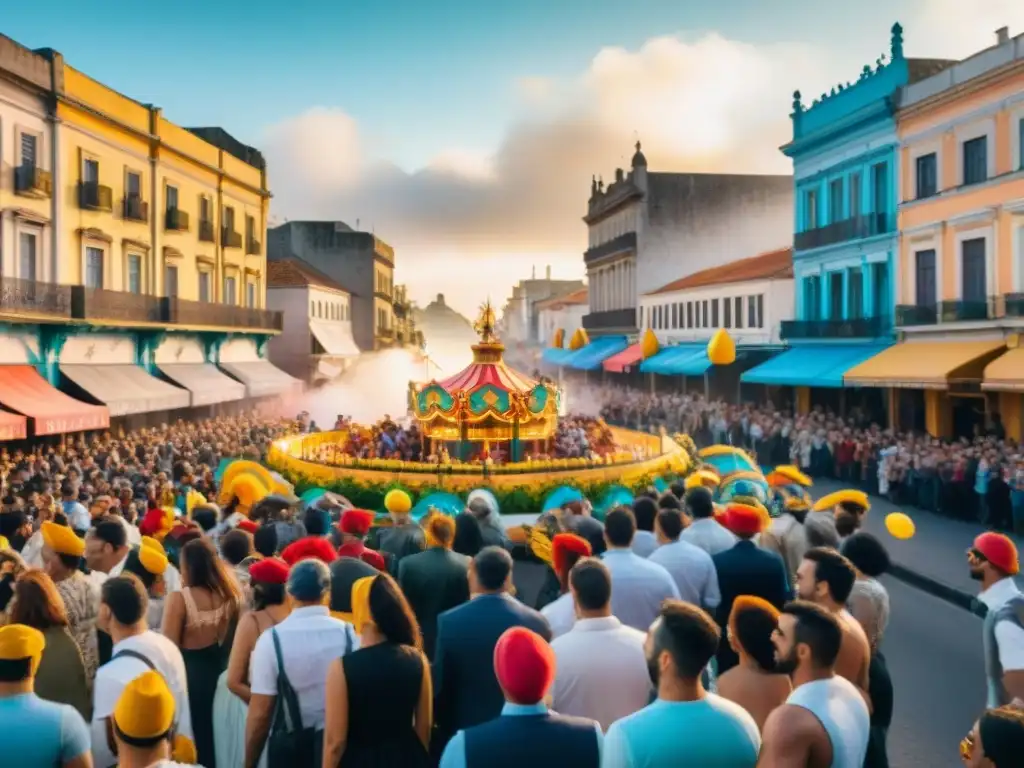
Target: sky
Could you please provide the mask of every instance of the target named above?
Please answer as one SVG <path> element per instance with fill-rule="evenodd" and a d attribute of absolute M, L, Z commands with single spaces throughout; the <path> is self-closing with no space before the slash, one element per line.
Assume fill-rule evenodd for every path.
<path fill-rule="evenodd" d="M 638 138 L 653 171 L 789 173 L 792 166 L 777 150 L 788 138 L 791 93 L 799 88 L 809 100 L 837 83 L 856 79 L 862 66 L 888 51 L 891 24 L 903 23 L 908 56 L 961 58 L 994 43 L 994 31 L 1005 24 L 1013 35 L 1024 32 L 1024 3 L 1019 0 L 827 0 L 631 0 L 521 0 L 507 4 L 453 0 L 372 2 L 193 0 L 151 5 L 123 0 L 49 0 L 44 17 L 31 2 L 5 7 L 0 31 L 29 47 L 59 50 L 71 66 L 140 101 L 161 106 L 167 118 L 184 126 L 217 125 L 267 155 L 274 220 L 330 219 L 373 231 L 396 248 L 397 278 L 421 304 L 443 291 L 450 305 L 470 315 L 486 297 L 501 304 L 515 282 L 551 265 L 553 277 L 582 278 L 586 231 L 582 221 L 593 173 L 610 180 L 617 166 L 626 167 Z"/>

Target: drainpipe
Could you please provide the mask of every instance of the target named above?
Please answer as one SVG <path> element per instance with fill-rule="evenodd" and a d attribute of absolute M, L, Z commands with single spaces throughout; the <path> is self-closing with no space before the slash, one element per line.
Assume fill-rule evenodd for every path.
<path fill-rule="evenodd" d="M 159 147 L 159 124 L 162 108 L 150 106 L 150 156 L 149 160 L 150 168 L 150 234 L 151 248 L 149 286 L 150 295 L 159 296 L 162 292 L 162 272 L 161 267 L 163 260 L 162 247 L 158 241 L 160 229 L 159 230 L 160 207 L 157 193 L 159 188 L 158 183 Z"/>

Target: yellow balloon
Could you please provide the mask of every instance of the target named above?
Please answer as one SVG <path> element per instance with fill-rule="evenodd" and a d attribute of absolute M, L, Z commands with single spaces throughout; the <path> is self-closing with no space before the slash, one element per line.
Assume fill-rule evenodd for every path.
<path fill-rule="evenodd" d="M 904 513 L 900 512 L 893 512 L 886 516 L 885 521 L 885 525 L 888 532 L 896 539 L 905 540 L 912 538 L 916 532 L 916 527 L 912 519 Z"/>
<path fill-rule="evenodd" d="M 734 362 L 736 358 L 736 350 L 735 343 L 731 337 L 725 329 L 718 329 L 712 337 L 707 346 L 707 356 L 713 365 L 728 365 Z"/>

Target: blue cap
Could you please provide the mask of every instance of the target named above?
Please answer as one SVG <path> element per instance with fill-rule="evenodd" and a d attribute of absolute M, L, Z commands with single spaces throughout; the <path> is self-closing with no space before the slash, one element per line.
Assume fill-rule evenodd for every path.
<path fill-rule="evenodd" d="M 319 560 L 313 559 L 306 559 L 294 565 L 291 569 L 287 584 L 287 591 L 295 599 L 302 602 L 315 602 L 321 600 L 330 589 L 331 578 L 328 566 Z"/>

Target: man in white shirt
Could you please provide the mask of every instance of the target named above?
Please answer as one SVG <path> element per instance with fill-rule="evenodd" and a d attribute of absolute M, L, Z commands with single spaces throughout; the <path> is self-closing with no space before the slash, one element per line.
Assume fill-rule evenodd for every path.
<path fill-rule="evenodd" d="M 715 509 L 711 492 L 705 487 L 695 487 L 688 491 L 685 498 L 686 509 L 693 521 L 680 535 L 680 539 L 701 548 L 712 556 L 730 549 L 737 543 L 738 539 L 714 518 Z"/>
<path fill-rule="evenodd" d="M 147 628 L 148 597 L 140 580 L 132 574 L 110 577 L 103 584 L 97 626 L 110 635 L 113 642 L 112 659 L 98 669 L 94 686 L 93 718 L 91 726 L 92 754 L 96 768 L 110 768 L 117 763 L 110 737 L 108 721 L 125 686 L 150 669 L 160 672 L 175 698 L 175 708 L 178 713 L 178 732 L 192 739 L 193 735 L 184 662 L 180 650 L 171 641 Z"/>
<path fill-rule="evenodd" d="M 330 590 L 330 570 L 320 560 L 309 559 L 298 562 L 291 570 L 286 587 L 294 607 L 289 616 L 275 627 L 260 636 L 253 651 L 251 662 L 251 697 L 246 720 L 245 768 L 255 768 L 263 751 L 269 734 L 278 686 L 279 669 L 275 650 L 274 637 L 279 639 L 285 674 L 298 699 L 303 728 L 312 728 L 319 732 L 324 730 L 327 671 L 331 662 L 357 649 L 359 642 L 352 625 L 331 616 L 326 603 Z M 318 754 L 322 746 L 322 738 L 318 736 L 315 741 Z"/>
<path fill-rule="evenodd" d="M 983 628 L 983 643 L 987 688 L 987 706 L 992 709 L 1008 704 L 1024 708 L 1024 597 L 1013 579 L 1019 572 L 1019 558 L 1016 546 L 1009 537 L 993 532 L 987 532 L 977 536 L 967 554 L 971 577 L 981 582 L 982 589 L 978 598 L 988 609 Z"/>
<path fill-rule="evenodd" d="M 660 546 L 650 555 L 649 560 L 665 567 L 675 582 L 682 600 L 712 613 L 721 601 L 717 572 L 711 557 L 706 551 L 680 538 L 683 528 L 682 514 L 677 510 L 663 508 L 656 518 L 655 528 Z"/>
<path fill-rule="evenodd" d="M 649 703 L 652 692 L 644 648 L 645 634 L 620 622 L 611 612 L 612 585 L 611 574 L 600 560 L 589 558 L 578 561 L 570 573 L 570 590 L 578 618 L 571 631 L 552 641 L 551 646 L 555 653 L 557 673 L 552 691 L 552 708 L 560 714 L 595 719 L 605 731 L 612 723 L 641 709 Z"/>
<path fill-rule="evenodd" d="M 679 592 L 670 574 L 664 567 L 639 556 L 630 550 L 636 529 L 634 516 L 630 507 L 619 507 L 608 513 L 605 521 L 604 536 L 608 549 L 601 558 L 610 572 L 613 587 L 611 605 L 613 614 L 624 624 L 644 632 L 658 616 L 664 599 L 679 599 Z"/>
<path fill-rule="evenodd" d="M 632 544 L 632 551 L 641 557 L 649 557 L 659 545 L 654 530 L 656 518 L 658 511 L 658 503 L 653 499 L 646 496 L 641 496 L 635 500 L 632 506 L 637 525 L 637 529 Z"/>

